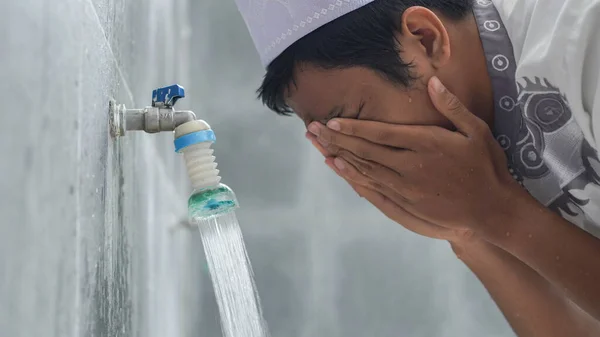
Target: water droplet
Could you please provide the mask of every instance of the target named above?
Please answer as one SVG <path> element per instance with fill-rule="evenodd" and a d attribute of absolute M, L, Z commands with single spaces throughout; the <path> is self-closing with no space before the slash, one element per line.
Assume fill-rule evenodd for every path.
<path fill-rule="evenodd" d="M 423 168 L 423 164 L 421 164 L 423 163 L 419 164 L 419 168 Z"/>
<path fill-rule="evenodd" d="M 528 236 L 529 239 L 533 238 L 533 236 L 534 235 L 530 234 Z"/>
<path fill-rule="evenodd" d="M 510 232 L 506 232 L 506 236 L 509 237 L 510 237 L 511 233 Z"/>
<path fill-rule="evenodd" d="M 412 99 L 410 96 L 408 99 L 408 103 L 412 103 Z"/>
<path fill-rule="evenodd" d="M 559 261 L 560 260 L 560 256 L 556 256 L 556 260 Z"/>

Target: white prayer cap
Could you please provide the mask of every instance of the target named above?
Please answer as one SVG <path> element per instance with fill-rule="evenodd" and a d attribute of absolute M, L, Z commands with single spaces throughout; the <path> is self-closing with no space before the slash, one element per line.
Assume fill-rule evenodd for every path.
<path fill-rule="evenodd" d="M 266 68 L 278 55 L 295 42 L 320 27 L 375 0 L 236 0 L 236 4 L 244 19 L 260 56 L 262 64 Z"/>

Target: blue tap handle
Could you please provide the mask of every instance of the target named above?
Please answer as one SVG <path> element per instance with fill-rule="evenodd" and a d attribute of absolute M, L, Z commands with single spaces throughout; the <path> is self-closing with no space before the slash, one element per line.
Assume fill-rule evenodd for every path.
<path fill-rule="evenodd" d="M 185 97 L 185 91 L 183 87 L 179 85 L 175 84 L 173 85 L 153 90 L 152 95 L 152 106 L 159 106 L 170 107 L 174 106 L 179 99 Z"/>

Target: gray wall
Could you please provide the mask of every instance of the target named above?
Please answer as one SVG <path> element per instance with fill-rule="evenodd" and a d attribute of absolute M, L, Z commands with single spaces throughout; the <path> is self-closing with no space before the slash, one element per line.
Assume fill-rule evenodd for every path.
<path fill-rule="evenodd" d="M 171 135 L 130 134 L 116 142 L 107 135 L 107 106 L 109 97 L 134 108 L 149 105 L 152 87 L 176 83 L 186 86 L 188 97 L 180 103 L 209 122 L 217 134 L 216 154 L 224 181 L 236 191 L 241 203 L 240 218 L 272 336 L 383 336 L 512 336 L 508 327 L 477 280 L 453 256 L 447 244 L 416 237 L 390 221 L 352 194 L 350 189 L 323 165 L 322 158 L 304 141 L 302 126 L 298 119 L 278 117 L 262 108 L 253 96 L 263 71 L 232 0 L 21 0 L 2 3 L 4 16 L 0 23 L 0 90 L 4 97 L 0 139 L 0 337 L 38 336 L 220 336 L 216 306 L 206 270 L 198 232 L 172 228 L 184 215 L 189 185 L 179 158 L 172 150 Z"/>

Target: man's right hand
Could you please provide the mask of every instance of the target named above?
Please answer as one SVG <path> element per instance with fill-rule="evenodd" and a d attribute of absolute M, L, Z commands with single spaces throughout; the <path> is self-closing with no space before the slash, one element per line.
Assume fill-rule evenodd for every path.
<path fill-rule="evenodd" d="M 445 240 L 451 242 L 453 247 L 457 247 L 467 245 L 471 241 L 476 239 L 471 232 L 446 228 L 433 224 L 422 219 L 419 219 L 405 211 L 401 207 L 386 196 L 375 190 L 368 188 L 368 182 L 362 181 L 354 181 L 343 178 L 354 190 L 360 197 L 366 199 L 389 218 L 411 231 L 417 234 L 436 239 Z M 324 162 L 340 176 L 344 177 L 332 162 L 333 160 L 327 150 L 323 148 L 311 133 L 307 132 L 306 136 L 323 156 L 328 159 Z M 360 174 L 355 174 L 354 177 L 365 177 Z"/>
<path fill-rule="evenodd" d="M 575 305 L 545 279 L 527 265 L 504 250 L 468 232 L 461 232 L 436 225 L 413 217 L 407 223 L 412 225 L 408 229 L 420 235 L 449 241 L 456 256 L 471 269 L 484 285 L 518 336 L 523 337 L 545 336 L 550 337 L 577 336 L 585 337 L 600 336 L 600 323 Z M 377 202 L 376 198 L 383 198 L 381 194 L 364 186 L 369 184 L 361 184 L 344 178 L 360 196 L 370 200 L 375 200 L 377 204 L 392 204 Z M 403 226 L 407 215 L 398 208 L 391 207 L 382 211 L 390 218 Z M 330 156 L 324 148 L 318 143 L 313 135 L 307 132 L 306 136 L 326 158 Z M 337 169 L 330 159 L 326 160 L 326 164 L 337 173 Z"/>

